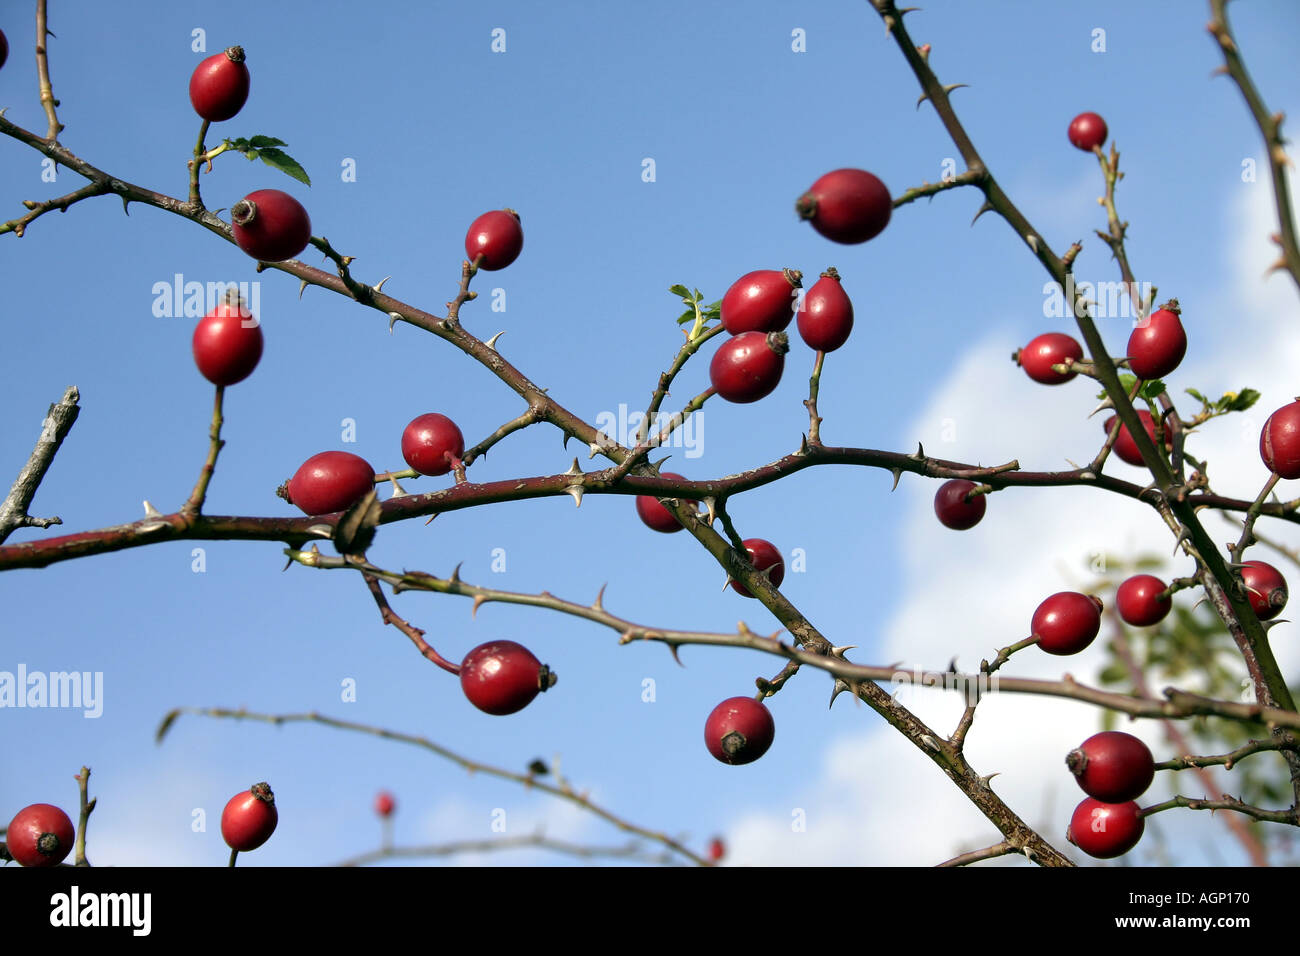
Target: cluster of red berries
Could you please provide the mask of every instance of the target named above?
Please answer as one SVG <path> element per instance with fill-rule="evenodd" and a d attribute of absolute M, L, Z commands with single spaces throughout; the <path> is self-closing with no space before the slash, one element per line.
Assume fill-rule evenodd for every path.
<path fill-rule="evenodd" d="M 1144 819 L 1136 799 L 1146 791 L 1154 777 L 1155 767 L 1151 752 L 1141 740 L 1127 733 L 1109 731 L 1094 735 L 1068 754 L 1066 763 L 1082 790 L 1088 795 L 1073 811 L 1066 835 L 1068 840 L 1093 857 L 1108 859 L 1125 854 L 1137 844 L 1144 832 Z"/>

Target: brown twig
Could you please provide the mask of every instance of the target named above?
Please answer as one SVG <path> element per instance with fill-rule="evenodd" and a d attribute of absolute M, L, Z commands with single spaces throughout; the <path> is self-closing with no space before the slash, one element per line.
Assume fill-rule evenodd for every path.
<path fill-rule="evenodd" d="M 58 135 L 65 127 L 58 120 L 56 109 L 60 104 L 53 94 L 47 54 L 47 37 L 55 36 L 48 30 L 47 0 L 37 0 L 36 21 L 36 54 L 39 82 L 40 100 L 48 121 L 48 128 L 46 139 L 52 144 L 56 144 Z"/>
<path fill-rule="evenodd" d="M 42 425 L 42 431 L 27 462 L 17 476 L 5 500 L 0 503 L 0 542 L 4 541 L 16 528 L 30 526 L 43 528 L 62 523 L 60 518 L 32 518 L 26 512 L 33 499 L 63 441 L 78 417 L 79 392 L 75 386 L 68 386 L 60 402 L 50 405 Z"/>
<path fill-rule="evenodd" d="M 541 849 L 585 859 L 611 858 L 660 865 L 676 865 L 680 861 L 670 852 L 648 854 L 635 842 L 615 847 L 591 846 L 553 839 L 538 833 L 533 835 L 475 840 L 466 840 L 424 846 L 388 847 L 357 855 L 335 864 L 339 867 L 356 867 L 395 858 L 447 857 L 471 853 L 485 853 L 524 849 Z M 711 865 L 706 861 L 699 865 Z"/>

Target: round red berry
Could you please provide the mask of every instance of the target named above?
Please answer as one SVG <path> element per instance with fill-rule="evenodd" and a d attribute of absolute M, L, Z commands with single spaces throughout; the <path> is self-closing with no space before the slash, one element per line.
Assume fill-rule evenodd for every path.
<path fill-rule="evenodd" d="M 480 269 L 491 271 L 503 269 L 515 261 L 521 252 L 523 243 L 523 234 L 519 214 L 511 209 L 489 211 L 481 215 L 473 221 L 468 231 L 465 242 L 466 255 L 472 264 L 480 254 L 483 258 L 479 265 Z"/>
<path fill-rule="evenodd" d="M 725 341 L 715 353 L 710 365 L 710 381 L 716 393 L 726 400 L 738 403 L 753 403 L 769 395 L 778 385 L 783 371 L 785 354 L 788 350 L 788 338 L 784 332 L 767 333 L 753 331 L 739 334 Z"/>
<path fill-rule="evenodd" d="M 1111 805 L 1088 796 L 1075 808 L 1066 834 L 1067 840 L 1091 856 L 1104 859 L 1117 857 L 1129 851 L 1139 842 L 1144 830 L 1144 819 L 1139 815 L 1140 809 L 1135 801 Z"/>
<path fill-rule="evenodd" d="M 1090 645 L 1100 630 L 1100 613 L 1103 608 L 1102 602 L 1094 596 L 1073 592 L 1058 592 L 1045 599 L 1036 610 L 1031 621 L 1031 634 L 1038 639 L 1038 645 L 1042 650 L 1055 655 L 1068 655 L 1080 652 Z"/>
<path fill-rule="evenodd" d="M 366 460 L 352 453 L 340 451 L 326 451 L 313 456 L 303 463 L 288 483 L 288 501 L 310 515 L 328 514 L 344 510 L 366 495 L 374 486 L 374 470 Z"/>
<path fill-rule="evenodd" d="M 1267 468 L 1284 479 L 1300 478 L 1300 397 L 1297 400 L 1276 410 L 1265 422 L 1260 437 L 1260 455 Z"/>
<path fill-rule="evenodd" d="M 1141 324 L 1134 328 L 1128 341 L 1127 352 L 1132 372 L 1143 380 L 1159 379 L 1167 375 L 1177 368 L 1186 353 L 1187 338 L 1178 313 L 1169 309 L 1159 309 L 1153 313 Z"/>
<path fill-rule="evenodd" d="M 728 698 L 716 706 L 706 720 L 705 741 L 709 752 L 721 762 L 734 765 L 746 764 L 757 760 L 768 750 L 774 739 L 774 721 L 768 709 L 761 703 L 750 697 L 738 697 Z"/>
<path fill-rule="evenodd" d="M 1145 743 L 1133 735 L 1116 731 L 1108 731 L 1093 735 L 1067 755 L 1066 762 L 1081 788 L 1089 796 L 1105 803 L 1122 803 L 1136 799 L 1146 791 L 1154 777 L 1154 758 Z"/>
<path fill-rule="evenodd" d="M 25 867 L 47 867 L 56 866 L 64 860 L 73 848 L 75 840 L 75 830 L 69 817 L 57 806 L 41 803 L 27 806 L 18 812 L 9 824 L 5 836 L 8 852 L 16 862 Z"/>
<path fill-rule="evenodd" d="M 1083 350 L 1080 344 L 1070 336 L 1062 333 L 1050 332 L 1038 335 L 1014 355 L 1013 359 L 1024 369 L 1031 379 L 1042 384 L 1053 385 L 1062 384 L 1075 378 L 1078 373 L 1074 371 L 1058 372 L 1051 366 L 1066 363 L 1067 359 L 1076 361 L 1083 358 Z"/>
<path fill-rule="evenodd" d="M 471 650 L 460 665 L 459 675 L 462 688 L 468 700 L 480 710 L 493 715 L 505 715 L 514 713 L 524 708 L 541 692 L 548 690 L 556 681 L 556 675 L 526 648 L 507 639 L 485 643 Z"/>
<path fill-rule="evenodd" d="M 985 514 L 987 503 L 986 494 L 971 494 L 978 487 L 975 482 L 964 479 L 950 479 L 941 485 L 935 495 L 934 504 L 935 514 L 943 525 L 954 530 L 966 530 L 978 524 Z"/>
<path fill-rule="evenodd" d="M 1261 621 L 1275 618 L 1286 605 L 1289 595 L 1287 584 L 1284 578 L 1276 568 L 1262 561 L 1253 560 L 1244 563 L 1240 569 L 1243 582 L 1247 589 L 1247 596 L 1256 615 Z"/>
<path fill-rule="evenodd" d="M 892 212 L 892 201 L 888 190 L 881 180 L 871 173 L 860 169 L 845 168 L 835 170 L 820 177 L 797 201 L 796 210 L 801 219 L 809 220 L 816 231 L 826 238 L 845 244 L 862 243 L 878 235 L 888 225 Z"/>
<path fill-rule="evenodd" d="M 778 549 L 770 542 L 764 539 L 752 538 L 743 541 L 750 563 L 759 572 L 767 571 L 769 580 L 774 587 L 779 587 L 784 578 L 785 568 L 783 559 Z M 732 588 L 742 597 L 755 597 L 744 585 L 733 579 L 729 582 Z"/>
<path fill-rule="evenodd" d="M 221 821 L 222 836 L 229 847 L 240 852 L 248 852 L 261 846 L 270 838 L 278 822 L 278 813 L 273 792 L 267 783 L 261 782 L 231 798 L 223 810 Z"/>
<path fill-rule="evenodd" d="M 460 429 L 449 417 L 436 413 L 427 413 L 414 418 L 406 427 L 402 435 L 401 448 L 403 457 L 411 468 L 423 475 L 436 476 L 447 474 L 464 455 L 464 440 Z"/>
<path fill-rule="evenodd" d="M 245 379 L 255 370 L 263 351 L 263 336 L 258 319 L 237 300 L 218 305 L 197 323 L 192 338 L 192 351 L 197 366 L 202 375 L 215 385 L 230 386 Z"/>
<path fill-rule="evenodd" d="M 231 208 L 232 228 L 235 241 L 240 248 L 258 261 L 277 262 L 292 259 L 305 249 L 311 239 L 311 222 L 306 210 L 296 199 L 281 190 L 263 189 L 249 194 Z"/>
<path fill-rule="evenodd" d="M 636 499 L 636 508 L 639 518 L 651 529 L 664 533 L 672 533 L 682 530 L 683 527 L 674 516 L 660 501 L 656 495 L 639 495 Z M 682 475 L 670 472 L 663 472 L 660 477 L 673 480 L 686 480 Z M 684 499 L 685 503 L 697 505 L 697 500 Z"/>
<path fill-rule="evenodd" d="M 3 31 L 0 31 L 0 67 L 3 67 L 7 59 L 9 48 L 7 40 Z"/>
<path fill-rule="evenodd" d="M 1103 118 L 1094 112 L 1084 112 L 1075 117 L 1071 122 L 1068 129 L 1068 136 L 1071 143 L 1081 150 L 1089 152 L 1093 151 L 1095 147 L 1100 147 L 1106 140 L 1108 132 L 1106 124 Z"/>
<path fill-rule="evenodd" d="M 1140 467 L 1144 465 L 1136 443 L 1125 426 L 1121 424 L 1113 449 L 1116 454 L 1125 462 Z M 1150 412 L 1142 408 L 1137 413 L 1151 441 L 1156 442 L 1154 423 Z M 1172 427 L 1166 419 L 1163 429 L 1165 446 L 1172 445 Z M 1117 417 L 1112 415 L 1104 423 L 1104 431 L 1108 434 Z"/>
<path fill-rule="evenodd" d="M 784 330 L 794 317 L 794 290 L 802 287 L 802 274 L 796 270 L 762 270 L 750 272 L 734 282 L 723 296 L 720 306 L 721 321 L 728 334 L 735 335 L 748 331 L 775 332 Z"/>
<path fill-rule="evenodd" d="M 1119 585 L 1116 596 L 1116 605 L 1121 618 L 1131 626 L 1144 627 L 1156 624 L 1165 618 L 1172 608 L 1172 601 L 1168 596 L 1160 597 L 1167 588 L 1162 580 L 1150 574 L 1141 574 L 1130 577 Z"/>
<path fill-rule="evenodd" d="M 714 837 L 710 842 L 708 852 L 709 859 L 714 862 L 718 862 L 722 860 L 726 853 L 726 849 L 724 841 L 719 837 Z"/>
<path fill-rule="evenodd" d="M 852 302 L 842 287 L 839 274 L 833 267 L 829 267 L 805 295 L 803 309 L 797 313 L 797 327 L 800 335 L 808 346 L 816 351 L 829 352 L 836 350 L 846 342 L 852 330 L 854 315 Z"/>
<path fill-rule="evenodd" d="M 387 791 L 380 791 L 376 796 L 374 800 L 374 809 L 377 815 L 383 818 L 389 818 L 395 810 L 396 804 L 395 798 Z"/>
<path fill-rule="evenodd" d="M 250 74 L 245 62 L 245 54 L 240 46 L 232 46 L 222 52 L 206 58 L 194 70 L 189 83 L 189 96 L 194 109 L 201 118 L 211 122 L 228 120 L 234 117 L 246 102 L 250 87 Z"/>

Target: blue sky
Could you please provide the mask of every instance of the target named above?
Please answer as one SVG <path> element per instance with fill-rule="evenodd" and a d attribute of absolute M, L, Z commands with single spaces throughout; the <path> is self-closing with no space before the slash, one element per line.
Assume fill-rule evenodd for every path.
<path fill-rule="evenodd" d="M 229 154 L 202 181 L 211 208 L 267 186 L 292 192 L 362 280 L 437 314 L 455 291 L 466 226 L 482 211 L 511 205 L 523 216 L 525 251 L 507 271 L 480 275 L 461 319 L 530 376 L 587 420 L 643 405 L 681 340 L 670 284 L 685 283 L 715 301 L 740 274 L 759 268 L 839 269 L 858 314 L 853 338 L 826 362 L 820 405 L 827 443 L 910 451 L 918 440 L 942 457 L 1052 469 L 1091 456 L 1099 437 L 1089 385 L 1036 387 L 1005 358 L 1037 332 L 1069 328 L 1043 315 L 1045 274 L 1006 225 L 989 216 L 968 227 L 979 199 L 965 190 L 900 209 L 882 236 L 860 247 L 834 246 L 794 218 L 793 201 L 821 172 L 847 165 L 873 170 L 895 193 L 941 175 L 954 150 L 871 8 L 861 2 L 715 4 L 341 4 L 167 3 L 145 17 L 105 19 L 87 2 L 53 2 L 51 68 L 67 148 L 121 178 L 179 196 L 198 126 L 185 87 L 198 60 L 235 42 L 246 48 L 253 89 L 246 108 L 210 136 L 278 135 L 314 178 L 311 189 Z M 0 816 L 36 801 L 74 807 L 76 768 L 93 767 L 92 862 L 223 864 L 217 816 L 229 795 L 265 778 L 279 796 L 281 828 L 246 864 L 328 864 L 378 844 L 370 800 L 381 786 L 397 795 L 399 843 L 490 837 L 494 810 L 506 810 L 508 829 L 613 845 L 623 837 L 592 818 L 398 745 L 312 726 L 271 727 L 185 718 L 159 748 L 151 733 L 171 706 L 242 706 L 265 712 L 313 711 L 418 734 L 485 762 L 513 768 L 559 756 L 566 778 L 636 822 L 705 844 L 725 833 L 738 863 L 930 863 L 997 837 L 928 763 L 864 707 L 827 708 L 828 679 L 804 673 L 770 703 L 778 730 L 769 755 L 741 769 L 714 762 L 699 739 L 709 709 L 781 665 L 751 651 L 685 648 L 680 669 L 665 651 L 550 612 L 439 597 L 405 593 L 393 605 L 451 659 L 496 637 L 524 642 L 561 675 L 558 687 L 513 718 L 488 718 L 381 620 L 358 577 L 289 568 L 276 543 L 181 542 L 0 575 L 0 670 L 103 672 L 104 711 L 4 710 Z M 136 520 L 145 499 L 170 512 L 186 499 L 206 450 L 211 391 L 189 356 L 194 316 L 155 315 L 156 283 L 256 281 L 267 348 L 256 373 L 226 393 L 226 446 L 206 505 L 211 514 L 293 515 L 273 491 L 312 453 L 339 447 L 397 469 L 401 428 L 424 411 L 452 416 L 472 443 L 524 409 L 515 395 L 453 348 L 340 298 L 255 267 L 237 248 L 174 216 L 104 198 L 36 221 L 22 240 L 0 236 L 7 367 L 0 384 L 0 476 L 13 476 L 29 455 L 47 405 L 75 383 L 83 410 L 31 510 L 63 517 L 63 532 Z M 934 3 L 908 21 L 944 83 L 965 82 L 954 103 L 994 175 L 1058 252 L 1082 237 L 1081 279 L 1118 278 L 1093 229 L 1104 225 L 1097 165 L 1066 142 L 1068 120 L 1083 109 L 1102 113 L 1123 153 L 1120 201 L 1137 273 L 1183 301 L 1192 350 L 1171 384 L 1207 392 L 1257 386 L 1269 411 L 1293 396 L 1295 289 L 1263 279 L 1271 229 L 1266 178 L 1243 183 L 1242 161 L 1262 162 L 1260 140 L 1233 85 L 1208 75 L 1220 62 L 1200 3 L 997 3 Z M 980 527 L 962 537 L 938 528 L 929 509 L 934 483 L 907 478 L 893 496 L 881 471 L 811 469 L 732 503 L 740 530 L 807 557 L 782 590 L 859 662 L 939 666 L 1017 640 L 1041 596 L 1085 580 L 1088 549 L 1170 551 L 1147 511 L 1076 492 L 1000 495 Z M 371 560 L 490 585 L 591 600 L 642 623 L 694 629 L 776 628 L 759 604 L 722 591 L 722 571 L 687 535 L 656 535 L 638 522 L 630 498 L 591 496 L 503 504 L 382 529 Z M 1002 696 L 971 735 L 972 761 L 1007 776 L 1005 797 L 1059 846 L 1075 794 L 1059 759 L 1098 723 L 1095 711 Z M 692 478 L 722 477 L 797 449 L 812 353 L 795 341 L 779 390 L 757 405 L 707 403 L 697 449 L 677 448 L 668 467 Z M 1233 7 L 1234 26 L 1269 106 L 1300 116 L 1291 52 L 1300 10 L 1283 1 Z M 12 48 L 0 87 L 8 120 L 41 130 L 28 5 L 5 4 L 0 21 Z M 479 481 L 564 472 L 572 458 L 549 427 L 511 436 L 470 472 Z M 33 150 L 0 142 L 1 219 L 83 184 L 66 169 L 50 184 Z M 1264 477 L 1250 445 L 1263 417 L 1205 435 L 1233 491 L 1251 497 Z M 1235 861 L 1220 824 L 1191 813 L 1167 824 L 1184 862 Z M 669 409 L 707 387 L 707 353 L 681 373 Z M 479 864 L 567 861 L 524 851 L 460 859 Z M 1128 320 L 1101 320 L 1112 353 L 1122 355 Z M 1061 662 L 1028 661 L 1008 671 L 1060 676 Z M 420 492 L 450 483 L 435 477 L 406 484 Z M 341 682 L 355 681 L 357 702 L 340 701 Z"/>

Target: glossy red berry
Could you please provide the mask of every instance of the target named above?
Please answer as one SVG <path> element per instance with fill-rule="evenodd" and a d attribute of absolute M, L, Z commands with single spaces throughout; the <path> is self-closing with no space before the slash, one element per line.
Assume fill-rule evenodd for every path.
<path fill-rule="evenodd" d="M 189 83 L 189 96 L 194 109 L 201 118 L 211 122 L 228 120 L 234 117 L 246 102 L 250 88 L 250 74 L 245 62 L 245 54 L 240 46 L 232 46 L 222 52 L 206 58 L 194 70 Z"/>
<path fill-rule="evenodd" d="M 257 366 L 263 351 L 263 336 L 258 319 L 236 300 L 218 305 L 197 323 L 192 338 L 192 351 L 198 369 L 203 376 L 215 385 L 227 386 L 235 384 L 247 378 Z"/>
<path fill-rule="evenodd" d="M 1073 592 L 1058 592 L 1045 599 L 1036 610 L 1031 620 L 1031 635 L 1038 638 L 1038 645 L 1042 650 L 1055 655 L 1068 655 L 1080 652 L 1090 645 L 1100 630 L 1100 613 L 1103 608 L 1102 602 L 1094 596 Z"/>
<path fill-rule="evenodd" d="M 784 578 L 785 568 L 783 559 L 778 549 L 770 542 L 764 539 L 752 538 L 743 541 L 750 563 L 758 572 L 767 571 L 769 580 L 774 587 L 779 587 Z M 728 583 L 740 595 L 746 597 L 754 596 L 745 586 L 733 579 Z"/>
<path fill-rule="evenodd" d="M 1125 462 L 1140 467 L 1144 465 L 1137 446 L 1126 426 L 1121 425 L 1112 450 Z M 1151 413 L 1142 408 L 1137 413 L 1151 441 L 1156 442 L 1154 425 Z M 1166 419 L 1163 429 L 1165 446 L 1170 446 L 1172 442 L 1172 427 Z M 1112 415 L 1103 424 L 1104 431 L 1108 434 L 1117 417 Z"/>
<path fill-rule="evenodd" d="M 1262 561 L 1246 561 L 1239 570 L 1252 607 L 1257 617 L 1262 621 L 1276 617 L 1286 605 L 1289 595 L 1287 584 L 1284 578 L 1276 568 Z"/>
<path fill-rule="evenodd" d="M 706 720 L 705 741 L 709 752 L 719 761 L 734 765 L 746 764 L 757 760 L 768 750 L 774 739 L 774 721 L 767 707 L 750 697 L 737 696 L 727 699 L 716 706 Z"/>
<path fill-rule="evenodd" d="M 309 515 L 328 514 L 344 510 L 366 495 L 374 486 L 374 470 L 368 462 L 354 454 L 342 451 L 326 451 L 313 456 L 303 463 L 288 483 L 288 501 Z"/>
<path fill-rule="evenodd" d="M 852 302 L 842 287 L 839 274 L 833 267 L 829 267 L 805 295 L 803 309 L 797 313 L 797 327 L 800 335 L 809 348 L 827 353 L 836 350 L 846 342 L 852 330 L 854 317 Z"/>
<path fill-rule="evenodd" d="M 0 67 L 3 67 L 7 59 L 9 48 L 7 40 L 3 31 L 0 31 Z"/>
<path fill-rule="evenodd" d="M 715 863 L 721 861 L 726 854 L 726 847 L 724 841 L 719 837 L 715 837 L 711 839 L 708 850 L 708 858 Z"/>
<path fill-rule="evenodd" d="M 511 209 L 489 211 L 481 215 L 473 221 L 468 231 L 465 242 L 466 255 L 471 263 L 481 254 L 484 258 L 479 264 L 480 269 L 491 271 L 503 269 L 515 261 L 521 252 L 523 243 L 523 234 L 519 214 Z"/>
<path fill-rule="evenodd" d="M 69 817 L 57 806 L 41 803 L 27 806 L 18 812 L 9 824 L 5 836 L 8 852 L 16 862 L 25 867 L 46 867 L 57 866 L 66 858 L 73 848 L 75 840 L 75 830 Z"/>
<path fill-rule="evenodd" d="M 820 177 L 797 201 L 796 210 L 801 219 L 809 220 L 816 231 L 826 238 L 845 244 L 862 243 L 878 235 L 888 225 L 892 212 L 892 201 L 887 188 L 875 175 L 860 169 L 845 168 L 835 170 Z"/>
<path fill-rule="evenodd" d="M 1154 777 L 1154 758 L 1145 743 L 1133 735 L 1116 731 L 1108 731 L 1093 735 L 1067 755 L 1066 762 L 1081 788 L 1088 796 L 1105 803 L 1122 803 L 1136 799 L 1148 789 Z"/>
<path fill-rule="evenodd" d="M 253 785 L 249 790 L 237 794 L 228 801 L 222 813 L 221 828 L 223 839 L 234 851 L 247 852 L 256 849 L 266 843 L 274 831 L 278 822 L 278 815 L 273 792 L 266 782 Z"/>
<path fill-rule="evenodd" d="M 427 413 L 414 418 L 406 427 L 402 435 L 401 448 L 403 457 L 411 468 L 423 475 L 436 476 L 447 474 L 464 455 L 464 440 L 460 429 L 449 417 L 436 413 Z"/>
<path fill-rule="evenodd" d="M 1071 122 L 1068 129 L 1068 136 L 1071 143 L 1081 150 L 1091 152 L 1095 147 L 1099 147 L 1105 142 L 1108 133 L 1107 126 L 1103 118 L 1094 112 L 1085 112 L 1076 116 Z"/>
<path fill-rule="evenodd" d="M 292 259 L 306 248 L 311 238 L 311 221 L 305 208 L 289 194 L 276 189 L 263 189 L 249 194 L 232 207 L 231 212 L 234 239 L 240 248 L 258 261 L 277 262 Z"/>
<path fill-rule="evenodd" d="M 985 514 L 987 503 L 986 494 L 970 494 L 978 487 L 975 482 L 963 479 L 952 479 L 944 482 L 939 488 L 934 499 L 934 509 L 937 517 L 946 527 L 956 530 L 966 530 L 978 524 Z"/>
<path fill-rule="evenodd" d="M 1297 400 L 1276 410 L 1265 422 L 1260 437 L 1260 455 L 1267 468 L 1284 479 L 1300 478 L 1300 397 Z"/>
<path fill-rule="evenodd" d="M 1169 309 L 1159 309 L 1150 315 L 1143 323 L 1133 329 L 1127 347 L 1131 371 L 1141 379 L 1148 380 L 1163 378 L 1177 368 L 1186 353 L 1187 338 L 1178 313 Z"/>
<path fill-rule="evenodd" d="M 710 381 L 717 394 L 726 400 L 738 403 L 753 403 L 769 395 L 778 385 L 783 371 L 785 354 L 788 350 L 788 338 L 784 332 L 765 333 L 753 331 L 739 334 L 725 341 L 715 353 L 710 365 Z"/>
<path fill-rule="evenodd" d="M 524 708 L 541 692 L 548 690 L 556 681 L 556 675 L 526 648 L 507 639 L 485 643 L 471 650 L 460 665 L 460 682 L 467 699 L 480 710 L 493 715 L 505 715 L 514 713 Z"/>
<path fill-rule="evenodd" d="M 735 335 L 749 331 L 776 332 L 784 330 L 794 317 L 795 290 L 802 287 L 802 273 L 796 270 L 761 270 L 750 272 L 734 282 L 723 296 L 720 306 L 721 321 L 728 334 Z"/>
<path fill-rule="evenodd" d="M 1108 859 L 1120 856 L 1132 849 L 1140 840 L 1144 831 L 1144 820 L 1139 814 L 1137 802 L 1111 804 L 1087 797 L 1075 808 L 1066 835 L 1068 840 L 1084 852 L 1096 858 Z"/>
<path fill-rule="evenodd" d="M 1166 589 L 1165 583 L 1157 577 L 1147 574 L 1138 574 L 1127 579 L 1118 586 L 1116 597 L 1116 607 L 1122 619 L 1131 626 L 1140 627 L 1152 626 L 1165 618 L 1172 608 L 1172 600 L 1168 597 L 1159 597 Z"/>
<path fill-rule="evenodd" d="M 1013 355 L 1013 359 L 1024 369 L 1031 379 L 1042 384 L 1053 385 L 1062 384 L 1075 378 L 1078 373 L 1074 371 L 1058 372 L 1051 366 L 1065 363 L 1067 359 L 1078 361 L 1083 358 L 1083 350 L 1080 344 L 1070 336 L 1062 333 L 1051 332 L 1038 335 L 1023 348 Z"/>
<path fill-rule="evenodd" d="M 682 530 L 682 526 L 668 509 L 660 501 L 655 495 L 639 495 L 636 499 L 636 508 L 639 518 L 651 529 L 664 533 L 672 533 Z M 659 477 L 674 480 L 685 480 L 684 476 L 670 472 L 662 472 Z M 685 504 L 698 505 L 697 501 L 686 499 Z"/>
<path fill-rule="evenodd" d="M 380 791 L 376 796 L 374 800 L 374 809 L 377 815 L 383 818 L 387 818 L 391 816 L 395 810 L 396 804 L 395 798 L 387 791 Z"/>

